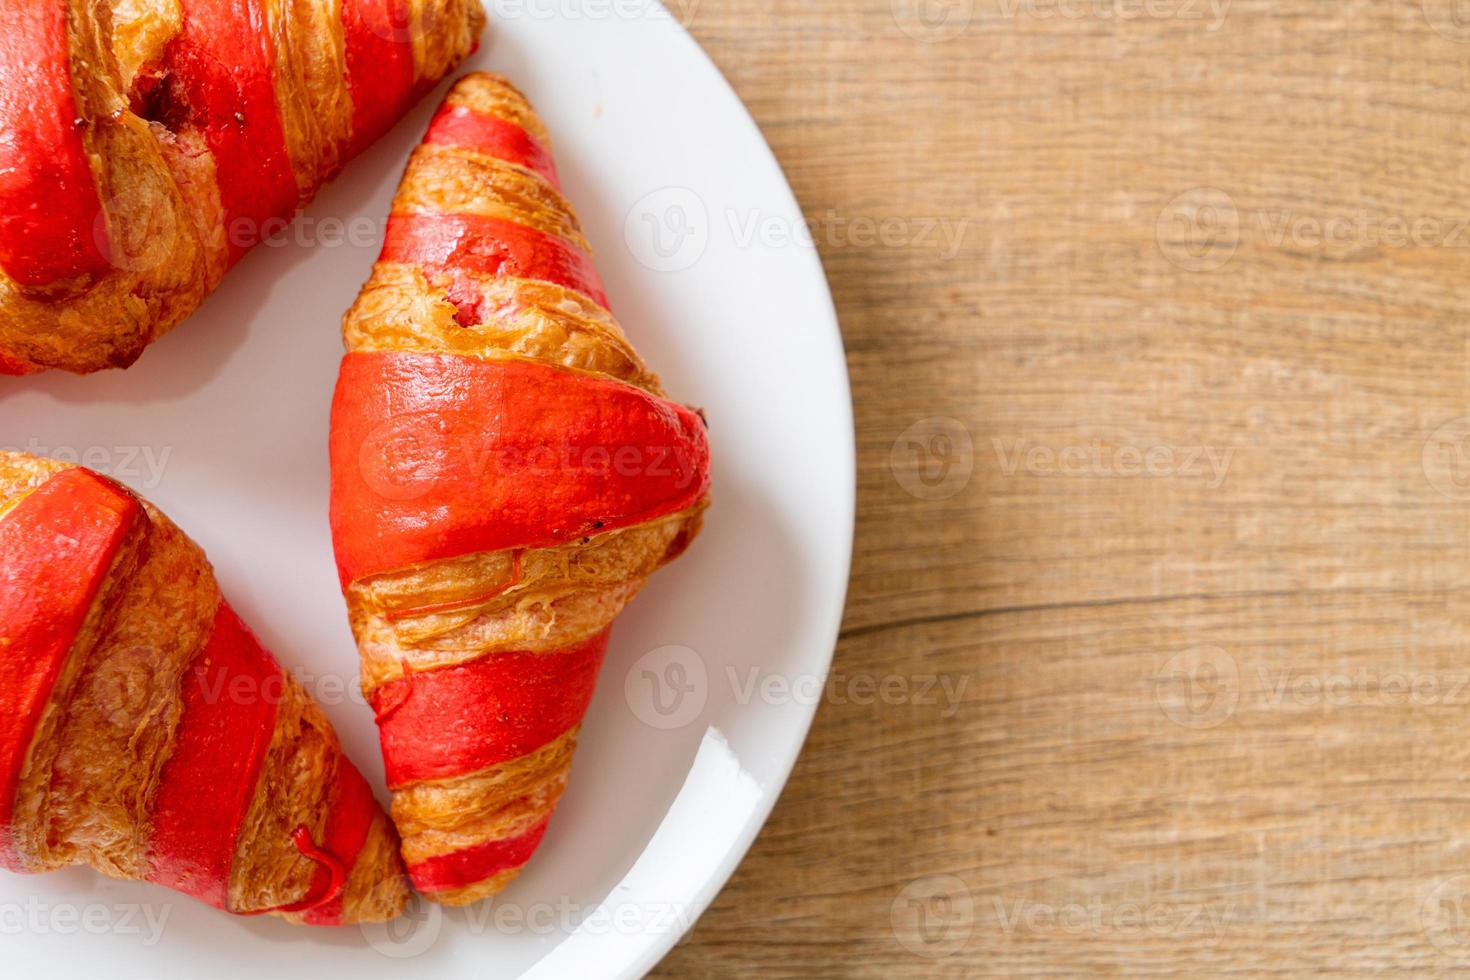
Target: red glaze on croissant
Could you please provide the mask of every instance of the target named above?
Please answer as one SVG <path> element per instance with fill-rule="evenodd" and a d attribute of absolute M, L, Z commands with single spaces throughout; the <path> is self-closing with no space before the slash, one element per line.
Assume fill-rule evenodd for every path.
<path fill-rule="evenodd" d="M 393 828 L 317 706 L 264 648 L 221 596 L 199 548 L 152 506 L 92 471 L 14 453 L 0 453 L 0 865 L 15 872 L 42 872 L 81 863 L 116 877 L 149 880 L 239 915 L 270 913 L 317 926 L 384 920 L 399 914 L 409 895 Z"/>
<path fill-rule="evenodd" d="M 364 687 L 376 711 L 405 861 L 416 887 L 438 902 L 465 905 L 503 889 L 535 851 L 565 786 L 579 727 L 590 702 L 613 620 L 654 571 L 682 553 L 699 531 L 710 482 L 707 430 L 700 414 L 667 399 L 614 320 L 573 210 L 561 194 L 545 128 L 521 94 L 502 78 L 475 74 L 457 83 L 410 162 L 393 207 L 382 257 L 344 323 L 346 345 L 332 418 L 332 522 L 341 576 L 362 658 Z"/>
<path fill-rule="evenodd" d="M 55 367 L 79 373 L 129 365 L 151 343 L 191 313 L 250 246 L 285 229 L 285 223 L 351 157 L 382 134 L 416 99 L 469 53 L 485 19 L 475 0 L 0 0 L 0 266 L 0 374 L 21 374 Z"/>

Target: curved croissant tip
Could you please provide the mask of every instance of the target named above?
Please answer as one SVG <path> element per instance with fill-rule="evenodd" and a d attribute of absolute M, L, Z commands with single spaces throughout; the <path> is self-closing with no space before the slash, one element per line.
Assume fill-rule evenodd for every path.
<path fill-rule="evenodd" d="M 377 883 L 359 902 L 352 913 L 344 912 L 341 925 L 371 924 L 387 922 L 397 918 L 405 912 L 412 898 L 412 890 L 406 873 L 400 873 Z"/>
<path fill-rule="evenodd" d="M 348 877 L 342 896 L 338 921 L 330 924 L 350 925 L 386 922 L 398 917 L 405 911 L 412 897 L 412 889 L 399 852 L 398 836 L 386 813 L 380 813 L 375 818 L 367 841 Z"/>
<path fill-rule="evenodd" d="M 509 79 L 498 73 L 480 70 L 466 73 L 454 82 L 455 87 L 468 83 L 492 83 L 502 85 L 511 85 Z"/>
<path fill-rule="evenodd" d="M 283 914 L 283 918 L 298 924 L 322 927 L 345 927 L 389 922 L 401 916 L 407 909 L 413 894 L 410 882 L 406 874 L 401 872 L 386 877 L 370 884 L 366 882 L 349 887 L 336 910 L 325 914 L 321 909 Z"/>
<path fill-rule="evenodd" d="M 428 900 L 447 907 L 465 907 L 492 898 L 500 893 L 516 879 L 524 869 L 525 865 L 507 869 L 485 880 L 458 888 L 422 893 Z"/>
<path fill-rule="evenodd" d="M 491 71 L 476 71 L 465 74 L 455 81 L 451 90 L 452 94 L 464 95 L 466 89 L 498 89 L 502 94 L 509 93 L 529 108 L 529 101 L 517 86 L 506 76 Z"/>

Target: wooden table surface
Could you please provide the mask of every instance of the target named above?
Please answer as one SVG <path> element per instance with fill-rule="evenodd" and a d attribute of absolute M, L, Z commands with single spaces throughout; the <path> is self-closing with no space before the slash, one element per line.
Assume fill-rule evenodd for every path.
<path fill-rule="evenodd" d="M 1470 607 L 1465 586 L 1470 509 L 1470 3 L 1457 0 L 684 0 L 679 13 L 748 103 L 790 176 L 828 266 L 854 376 L 860 467 L 856 562 L 833 682 L 789 787 L 751 855 L 694 932 L 657 970 L 658 977 L 888 977 L 1381 971 L 1436 975 L 1470 968 Z"/>

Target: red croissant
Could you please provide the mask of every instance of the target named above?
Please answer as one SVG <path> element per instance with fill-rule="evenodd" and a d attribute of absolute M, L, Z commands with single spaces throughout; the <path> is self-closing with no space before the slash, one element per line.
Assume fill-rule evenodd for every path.
<path fill-rule="evenodd" d="M 129 365 L 153 342 L 193 311 L 249 246 L 276 233 L 352 155 L 380 136 L 418 97 L 469 53 L 485 18 L 474 0 L 0 0 L 0 373 L 18 374 L 51 368 L 83 372 Z"/>
<path fill-rule="evenodd" d="M 318 926 L 385 920 L 401 912 L 408 895 L 393 829 L 316 704 L 262 646 L 226 603 L 199 548 L 152 506 L 88 470 L 14 453 L 0 453 L 0 865 L 15 872 L 42 872 L 81 863 L 116 877 L 149 880 L 242 916 L 269 913 Z"/>
<path fill-rule="evenodd" d="M 415 886 L 439 902 L 462 905 L 495 893 L 514 877 L 536 849 L 565 786 L 578 729 L 591 698 L 612 622 L 654 571 L 680 554 L 699 531 L 709 485 L 709 450 L 702 416 L 667 399 L 610 313 L 588 246 L 559 187 L 545 128 L 520 93 L 498 76 L 473 75 L 457 83 L 409 164 L 393 207 L 382 257 L 343 325 L 347 345 L 331 420 L 332 522 L 341 577 L 362 658 L 364 687 L 376 711 L 404 856 Z"/>

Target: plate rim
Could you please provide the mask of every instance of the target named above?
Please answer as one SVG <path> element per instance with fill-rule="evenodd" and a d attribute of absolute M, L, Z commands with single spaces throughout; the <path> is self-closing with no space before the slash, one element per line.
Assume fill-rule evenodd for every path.
<path fill-rule="evenodd" d="M 824 691 L 834 662 L 849 593 L 856 531 L 857 469 L 855 412 L 846 346 L 830 282 L 819 249 L 814 246 L 800 260 L 809 267 L 802 278 L 821 281 L 821 305 L 836 364 L 835 378 L 841 394 L 837 408 L 845 437 L 840 446 L 829 447 L 841 455 L 841 469 L 845 474 L 843 500 L 832 502 L 842 515 L 841 525 L 845 530 L 839 564 L 842 584 L 833 596 L 826 597 L 820 672 L 821 687 Z M 691 932 L 743 863 L 782 796 L 809 737 L 823 699 L 802 706 L 806 714 L 800 723 L 800 737 L 789 742 L 775 768 L 779 774 L 730 845 L 718 868 L 691 897 L 678 929 L 658 934 L 640 955 L 615 977 L 619 980 L 638 980 L 650 972 Z M 771 167 L 780 175 L 784 198 L 779 203 L 797 217 L 803 213 L 789 178 L 760 126 L 725 73 L 683 23 L 667 9 L 664 0 L 652 0 L 667 12 L 678 31 L 693 48 L 739 109 Z"/>

